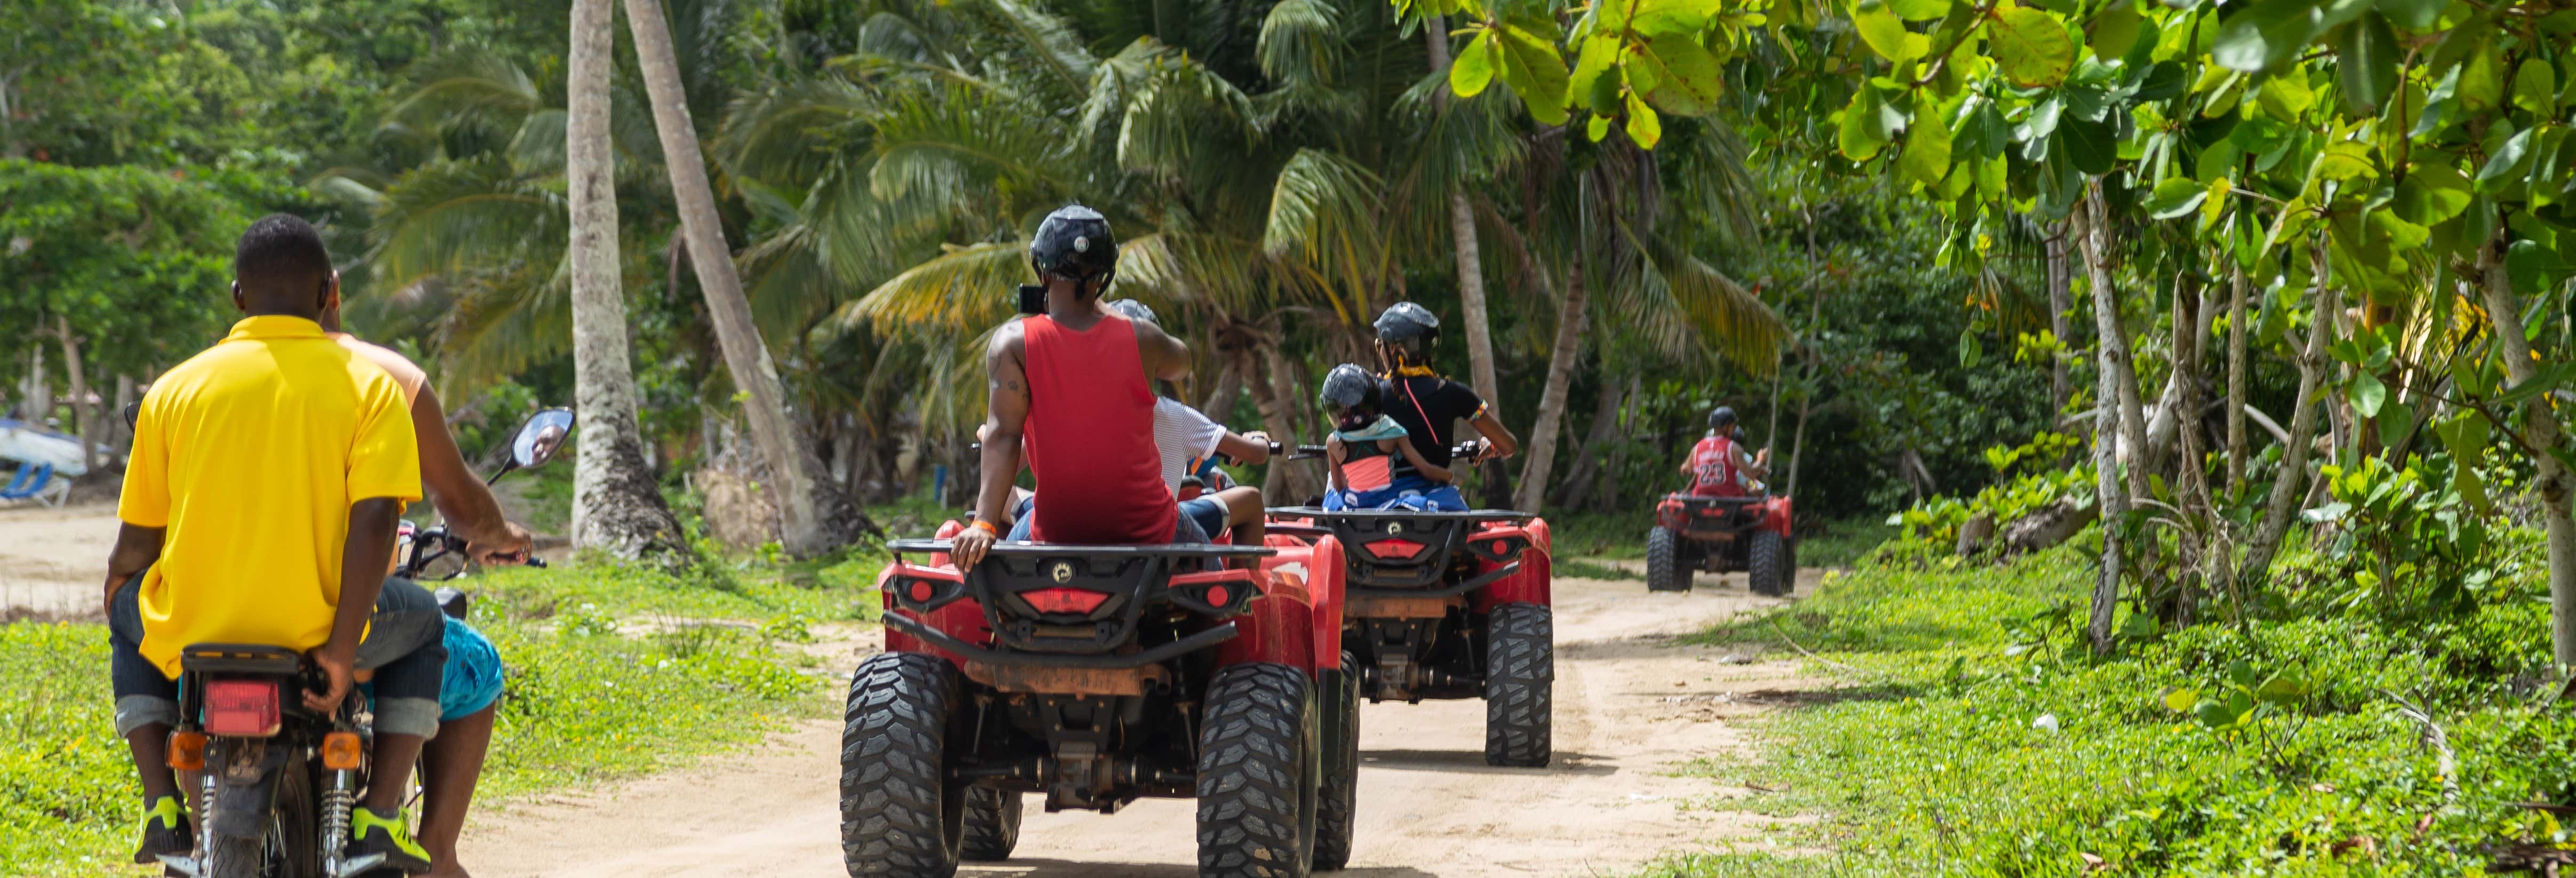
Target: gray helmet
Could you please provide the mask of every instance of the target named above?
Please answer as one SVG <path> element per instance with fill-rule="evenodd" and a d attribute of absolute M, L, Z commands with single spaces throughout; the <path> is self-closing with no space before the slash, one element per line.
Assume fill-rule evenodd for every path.
<path fill-rule="evenodd" d="M 1032 267 L 1041 278 L 1055 276 L 1086 282 L 1097 279 L 1105 284 L 1115 273 L 1117 248 L 1107 220 L 1098 211 L 1076 204 L 1057 209 L 1043 220 L 1031 242 L 1029 252 Z"/>
<path fill-rule="evenodd" d="M 1374 323 L 1378 340 L 1403 350 L 1411 361 L 1418 363 L 1427 359 L 1432 345 L 1437 339 L 1439 332 L 1439 320 L 1430 310 L 1418 304 L 1407 301 L 1394 304 L 1381 313 Z"/>
<path fill-rule="evenodd" d="M 1328 407 L 1375 412 L 1379 406 L 1380 392 L 1378 380 L 1359 365 L 1346 363 L 1337 366 L 1329 372 L 1322 383 L 1318 399 Z"/>
<path fill-rule="evenodd" d="M 1737 415 L 1731 407 L 1720 406 L 1711 411 L 1708 418 L 1708 422 L 1711 429 L 1722 429 L 1737 423 Z"/>
<path fill-rule="evenodd" d="M 1120 315 L 1134 321 L 1159 324 L 1155 313 L 1146 305 L 1140 301 L 1132 298 L 1124 298 L 1107 303 L 1111 310 Z"/>

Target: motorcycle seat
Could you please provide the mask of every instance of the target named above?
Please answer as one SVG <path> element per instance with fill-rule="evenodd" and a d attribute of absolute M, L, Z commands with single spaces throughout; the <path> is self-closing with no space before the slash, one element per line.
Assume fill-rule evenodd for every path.
<path fill-rule="evenodd" d="M 181 664 L 183 672 L 196 673 L 247 674 L 277 676 L 294 676 L 301 671 L 302 655 L 293 650 L 273 645 L 228 643 L 200 643 L 186 646 L 181 653 Z"/>

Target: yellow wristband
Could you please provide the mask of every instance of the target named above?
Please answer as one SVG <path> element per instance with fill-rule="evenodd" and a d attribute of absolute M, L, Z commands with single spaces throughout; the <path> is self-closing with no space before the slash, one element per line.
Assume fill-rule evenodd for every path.
<path fill-rule="evenodd" d="M 972 526 L 997 537 L 1003 535 L 997 525 L 987 521 L 978 519 L 972 522 Z"/>

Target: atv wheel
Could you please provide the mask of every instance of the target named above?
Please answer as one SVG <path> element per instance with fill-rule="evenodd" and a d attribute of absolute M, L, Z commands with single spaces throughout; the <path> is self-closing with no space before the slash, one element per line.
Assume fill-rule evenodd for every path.
<path fill-rule="evenodd" d="M 965 793 L 965 809 L 961 856 L 962 860 L 988 862 L 1006 860 L 1012 853 L 1019 837 L 1023 808 L 1023 796 L 1017 792 L 1006 792 L 982 788 L 968 788 Z"/>
<path fill-rule="evenodd" d="M 1360 712 L 1357 659 L 1344 651 L 1340 671 L 1327 676 L 1328 687 L 1323 693 L 1324 737 L 1321 758 L 1323 764 L 1313 868 L 1318 871 L 1343 869 L 1351 857 L 1355 820 Z"/>
<path fill-rule="evenodd" d="M 1646 580 L 1649 591 L 1689 591 L 1691 587 L 1691 567 L 1684 565 L 1678 535 L 1668 528 L 1658 526 L 1650 530 L 1646 545 Z"/>
<path fill-rule="evenodd" d="M 948 718 L 957 687 L 955 668 L 935 656 L 916 653 L 887 653 L 869 657 L 854 674 L 847 702 L 840 782 L 843 850 L 846 870 L 852 878 L 951 878 L 959 866 L 967 794 L 948 785 L 945 768 Z"/>
<path fill-rule="evenodd" d="M 1311 724 L 1309 682 L 1303 670 L 1280 664 L 1250 663 L 1223 667 L 1209 687 L 1199 745 L 1197 831 L 1201 878 L 1302 878 L 1309 874 L 1314 851 L 1317 772 L 1313 760 L 1317 735 Z"/>
<path fill-rule="evenodd" d="M 1484 692 L 1487 707 L 1486 760 L 1490 766 L 1543 767 L 1551 761 L 1552 748 L 1553 633 L 1551 608 L 1534 604 L 1514 603 L 1495 608 L 1487 620 L 1487 670 Z"/>
<path fill-rule="evenodd" d="M 1787 593 L 1789 571 L 1784 570 L 1785 553 L 1782 538 L 1776 531 L 1756 530 L 1752 535 L 1748 556 L 1748 588 L 1757 595 L 1778 596 Z"/>

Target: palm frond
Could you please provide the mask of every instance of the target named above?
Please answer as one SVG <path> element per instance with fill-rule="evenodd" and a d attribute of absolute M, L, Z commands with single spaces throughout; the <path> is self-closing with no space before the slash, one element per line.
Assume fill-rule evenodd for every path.
<path fill-rule="evenodd" d="M 1012 313 L 1015 286 L 1028 277 L 1024 242 L 1015 241 L 952 247 L 886 281 L 836 313 L 834 319 L 849 327 L 858 318 L 895 326 L 929 326 L 957 330 L 997 323 Z"/>

